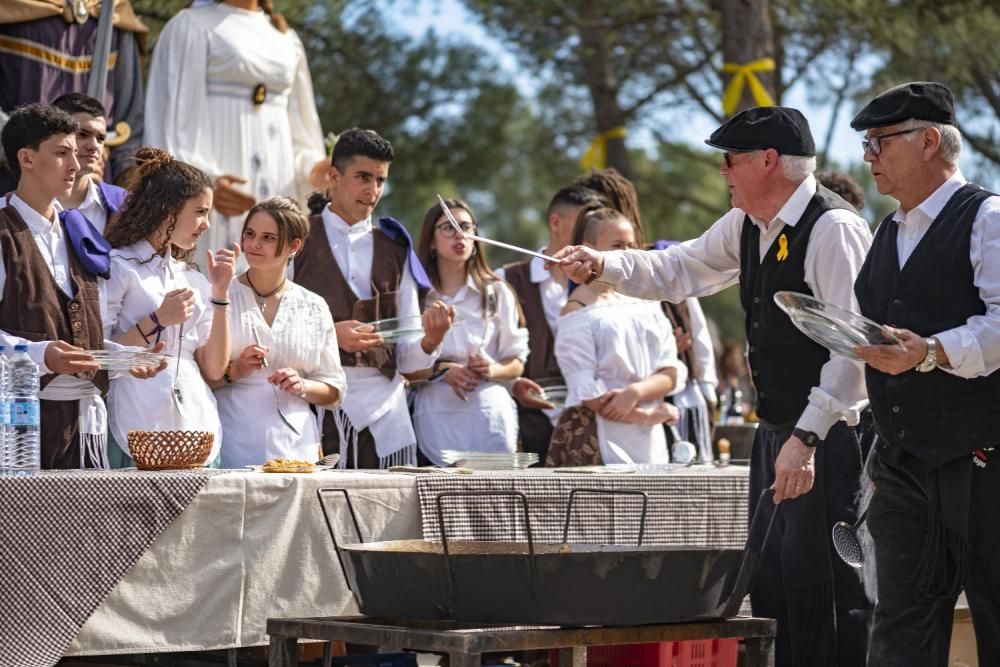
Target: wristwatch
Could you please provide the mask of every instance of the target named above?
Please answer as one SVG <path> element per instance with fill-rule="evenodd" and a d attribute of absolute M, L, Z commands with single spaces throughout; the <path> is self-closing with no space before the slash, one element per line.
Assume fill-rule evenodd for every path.
<path fill-rule="evenodd" d="M 792 435 L 798 438 L 808 447 L 816 447 L 820 440 L 819 436 L 814 432 L 796 427 L 792 429 Z"/>
<path fill-rule="evenodd" d="M 927 345 L 927 352 L 924 358 L 915 368 L 915 370 L 922 373 L 926 373 L 932 371 L 938 366 L 937 353 L 937 341 L 933 338 L 927 338 L 925 341 Z"/>

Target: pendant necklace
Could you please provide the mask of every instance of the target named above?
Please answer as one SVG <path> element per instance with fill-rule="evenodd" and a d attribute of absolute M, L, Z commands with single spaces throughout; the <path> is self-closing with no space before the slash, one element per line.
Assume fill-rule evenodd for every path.
<path fill-rule="evenodd" d="M 285 286 L 288 277 L 284 277 L 277 287 L 266 293 L 262 293 L 257 290 L 253 284 L 249 276 L 249 271 L 245 275 L 248 284 L 256 295 L 256 301 L 261 313 L 264 313 L 266 309 L 266 299 L 276 294 Z"/>

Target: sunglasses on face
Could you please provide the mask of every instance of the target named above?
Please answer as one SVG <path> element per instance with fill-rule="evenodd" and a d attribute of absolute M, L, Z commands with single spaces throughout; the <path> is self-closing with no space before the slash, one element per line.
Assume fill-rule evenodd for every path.
<path fill-rule="evenodd" d="M 723 156 L 725 163 L 727 169 L 732 169 L 734 165 L 734 158 L 737 156 L 755 152 L 756 151 L 735 151 L 733 152 L 725 152 Z"/>

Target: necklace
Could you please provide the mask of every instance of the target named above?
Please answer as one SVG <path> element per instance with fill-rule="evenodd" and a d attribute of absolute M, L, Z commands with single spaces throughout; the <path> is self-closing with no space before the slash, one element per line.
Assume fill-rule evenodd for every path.
<path fill-rule="evenodd" d="M 286 285 L 287 277 L 283 276 L 282 280 L 279 285 L 269 292 L 265 293 L 261 293 L 256 289 L 251 280 L 249 274 L 248 270 L 245 275 L 248 284 L 256 295 L 257 304 L 262 313 L 266 310 L 266 299 L 276 294 Z"/>

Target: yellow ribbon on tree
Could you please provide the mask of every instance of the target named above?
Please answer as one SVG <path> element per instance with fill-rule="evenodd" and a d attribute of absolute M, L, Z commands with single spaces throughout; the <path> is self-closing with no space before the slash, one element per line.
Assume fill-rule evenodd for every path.
<path fill-rule="evenodd" d="M 611 139 L 625 139 L 628 130 L 623 126 L 619 126 L 608 130 L 598 135 L 592 142 L 580 160 L 580 165 L 584 170 L 588 170 L 592 168 L 600 170 L 607 166 L 607 142 Z"/>
<path fill-rule="evenodd" d="M 733 74 L 723 93 L 723 111 L 727 117 L 736 113 L 743 93 L 744 82 L 748 83 L 754 100 L 757 106 L 774 106 L 774 101 L 756 74 L 756 72 L 767 72 L 774 71 L 776 67 L 774 60 L 770 58 L 761 58 L 744 64 L 730 63 L 725 63 L 722 68 L 722 72 Z"/>
<path fill-rule="evenodd" d="M 788 247 L 788 240 L 786 235 L 783 232 L 778 239 L 779 248 L 776 254 L 777 261 L 782 262 L 786 260 L 789 254 Z"/>

